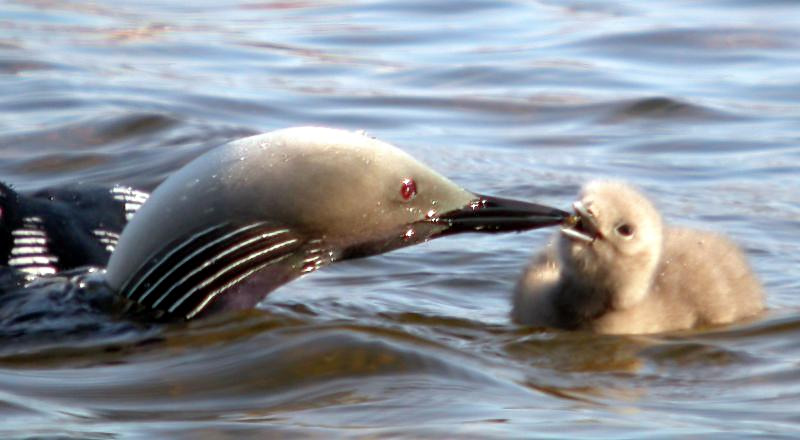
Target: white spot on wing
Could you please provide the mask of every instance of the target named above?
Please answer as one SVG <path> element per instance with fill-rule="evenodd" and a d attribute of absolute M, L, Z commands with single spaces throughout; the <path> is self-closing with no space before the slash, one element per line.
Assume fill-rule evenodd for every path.
<path fill-rule="evenodd" d="M 120 186 L 116 186 L 110 190 L 110 191 L 114 200 L 123 202 L 124 206 L 126 220 L 130 221 L 133 216 L 141 207 L 145 203 L 149 196 L 147 193 L 135 190 L 129 187 Z"/>
<path fill-rule="evenodd" d="M 46 244 L 46 238 L 42 237 L 33 237 L 21 236 L 18 234 L 14 234 L 20 231 L 12 231 L 12 235 L 15 235 L 14 242 L 15 245 L 42 245 Z"/>
<path fill-rule="evenodd" d="M 92 231 L 92 232 L 98 240 L 105 245 L 105 249 L 109 252 L 113 252 L 118 242 L 119 234 L 111 231 L 97 229 Z"/>
<path fill-rule="evenodd" d="M 9 259 L 9 265 L 14 266 L 25 266 L 37 264 L 46 265 L 51 263 L 57 261 L 57 258 L 52 256 L 26 256 L 22 257 L 16 257 Z"/>
<path fill-rule="evenodd" d="M 58 260 L 57 256 L 52 255 L 47 245 L 48 239 L 45 231 L 41 229 L 42 219 L 36 215 L 22 218 L 23 228 L 12 230 L 13 244 L 10 254 L 14 257 L 8 259 L 9 266 L 27 274 L 30 278 L 57 273 L 54 265 Z"/>
<path fill-rule="evenodd" d="M 12 234 L 14 236 L 41 237 L 45 237 L 46 235 L 43 231 L 39 230 L 25 229 L 20 229 L 16 230 L 12 230 Z"/>
<path fill-rule="evenodd" d="M 11 255 L 18 255 L 39 254 L 43 254 L 47 252 L 47 248 L 43 246 L 16 246 L 11 249 Z"/>

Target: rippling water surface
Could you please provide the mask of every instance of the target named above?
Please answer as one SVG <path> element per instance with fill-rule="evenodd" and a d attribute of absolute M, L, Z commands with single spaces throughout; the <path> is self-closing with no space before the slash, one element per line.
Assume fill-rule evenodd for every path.
<path fill-rule="evenodd" d="M 800 7 L 792 1 L 399 1 L 146 1 L 99 2 L 32 0 L 0 3 L 0 178 L 25 191 L 75 182 L 120 183 L 151 189 L 188 160 L 227 140 L 291 125 L 316 124 L 362 130 L 404 148 L 445 175 L 475 191 L 523 198 L 566 207 L 585 180 L 602 176 L 631 180 L 651 194 L 670 221 L 724 231 L 741 244 L 766 285 L 770 313 L 757 321 L 709 331 L 633 337 L 543 331 L 516 326 L 509 321 L 510 292 L 526 260 L 549 239 L 546 231 L 503 236 L 457 236 L 371 258 L 336 265 L 278 289 L 255 311 L 182 325 L 145 326 L 79 311 L 49 317 L 32 328 L 6 328 L 0 343 L 0 436 L 100 438 L 379 437 L 555 438 L 794 437 L 800 435 L 800 281 Z M 62 277 L 32 285 L 23 294 L 65 302 Z"/>

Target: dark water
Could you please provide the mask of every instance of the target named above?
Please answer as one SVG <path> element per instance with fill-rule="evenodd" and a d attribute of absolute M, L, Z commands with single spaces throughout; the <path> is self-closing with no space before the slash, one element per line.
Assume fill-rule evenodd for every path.
<path fill-rule="evenodd" d="M 671 221 L 726 232 L 742 245 L 767 288 L 770 312 L 760 320 L 716 330 L 631 338 L 539 331 L 514 326 L 508 318 L 510 290 L 528 257 L 548 240 L 548 231 L 504 236 L 456 236 L 377 257 L 332 266 L 274 292 L 259 311 L 172 326 L 144 326 L 73 310 L 3 339 L 0 355 L 0 436 L 83 438 L 399 437 L 534 438 L 792 438 L 800 435 L 800 242 L 800 5 L 791 1 L 405 1 L 314 2 L 288 1 L 99 2 L 32 0 L 0 3 L 0 177 L 27 191 L 79 181 L 151 188 L 192 157 L 232 138 L 292 125 L 315 124 L 365 130 L 408 151 L 473 191 L 528 199 L 566 207 L 586 179 L 611 176 L 633 181 L 652 195 Z M 52 279 L 26 289 L 33 299 L 58 293 L 64 279 Z"/>

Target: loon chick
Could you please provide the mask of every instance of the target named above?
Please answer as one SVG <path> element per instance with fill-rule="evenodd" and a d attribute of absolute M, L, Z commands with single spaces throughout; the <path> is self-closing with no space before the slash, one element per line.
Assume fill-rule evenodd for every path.
<path fill-rule="evenodd" d="M 164 318 L 189 319 L 221 310 L 252 308 L 272 290 L 301 275 L 336 261 L 378 254 L 453 233 L 518 231 L 559 224 L 569 215 L 564 211 L 526 202 L 482 196 L 466 191 L 395 147 L 360 133 L 319 127 L 296 127 L 241 139 L 211 150 L 170 176 L 155 191 L 124 230 L 107 266 L 106 283 L 130 300 Z"/>
<path fill-rule="evenodd" d="M 659 213 L 646 197 L 624 182 L 594 181 L 583 187 L 578 201 L 573 204 L 576 215 L 574 224 L 565 226 L 548 249 L 536 257 L 518 282 L 514 295 L 512 318 L 521 324 L 568 329 L 581 329 L 607 334 L 633 334 L 652 333 L 728 323 L 758 314 L 764 308 L 762 287 L 750 269 L 743 254 L 729 239 L 715 233 L 664 225 Z"/>

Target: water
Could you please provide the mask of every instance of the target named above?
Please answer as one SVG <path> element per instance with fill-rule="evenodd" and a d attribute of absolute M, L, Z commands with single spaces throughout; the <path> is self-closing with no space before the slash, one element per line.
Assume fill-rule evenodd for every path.
<path fill-rule="evenodd" d="M 401 147 L 471 190 L 567 207 L 582 182 L 599 176 L 628 179 L 647 190 L 671 222 L 723 231 L 741 244 L 766 287 L 770 312 L 759 320 L 710 331 L 634 337 L 539 331 L 515 326 L 509 321 L 510 291 L 526 260 L 548 241 L 548 232 L 490 236 L 455 236 L 373 258 L 334 265 L 277 290 L 256 311 L 181 325 L 141 325 L 76 309 L 56 279 L 25 289 L 33 308 L 40 301 L 63 302 L 63 316 L 42 316 L 34 327 L 7 328 L 0 352 L 0 433 L 1 437 L 120 438 L 332 437 L 599 438 L 749 437 L 790 438 L 800 435 L 800 330 L 798 282 L 800 215 L 800 9 L 794 2 L 741 0 L 654 2 L 567 1 L 313 2 L 288 1 L 96 2 L 28 0 L 0 4 L 0 176 L 25 191 L 75 182 L 124 183 L 149 190 L 188 160 L 229 139 L 292 125 L 315 124 L 363 130 Z"/>

